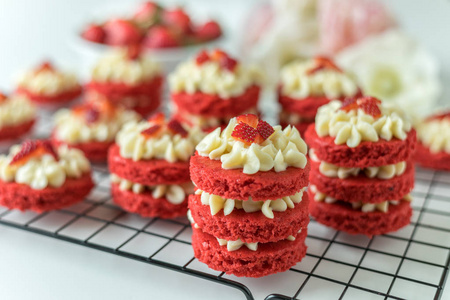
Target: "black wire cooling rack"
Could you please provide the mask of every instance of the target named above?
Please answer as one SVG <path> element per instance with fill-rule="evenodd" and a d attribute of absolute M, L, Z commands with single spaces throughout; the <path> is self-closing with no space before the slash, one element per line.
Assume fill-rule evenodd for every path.
<path fill-rule="evenodd" d="M 191 229 L 187 218 L 168 220 L 143 218 L 120 210 L 111 200 L 109 175 L 106 166 L 93 165 L 93 174 L 97 185 L 91 194 L 82 202 L 65 209 L 40 214 L 0 209 L 0 224 L 20 229 L 154 265 L 218 283 L 240 290 L 248 299 L 373 299 L 440 299 L 449 272 L 450 256 L 450 173 L 418 169 L 412 204 L 414 212 L 411 224 L 397 232 L 368 239 L 363 236 L 352 236 L 323 226 L 312 220 L 309 226 L 307 239 L 308 251 L 303 261 L 286 272 L 258 279 L 239 278 L 209 269 L 194 258 L 191 246 Z M 36 136 L 47 136 L 51 126 L 48 116 L 43 115 Z"/>

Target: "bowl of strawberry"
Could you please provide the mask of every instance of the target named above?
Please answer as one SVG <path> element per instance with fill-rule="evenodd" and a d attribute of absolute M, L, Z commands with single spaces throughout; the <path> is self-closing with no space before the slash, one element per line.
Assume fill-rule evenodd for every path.
<path fill-rule="evenodd" d="M 103 52 L 107 47 L 120 47 L 139 44 L 150 52 L 156 60 L 163 62 L 179 61 L 190 55 L 202 47 L 215 46 L 223 34 L 222 29 L 217 21 L 207 18 L 198 20 L 189 15 L 183 7 L 164 7 L 155 2 L 149 1 L 143 3 L 127 17 L 115 17 L 99 22 L 92 22 L 84 25 L 78 35 L 78 45 L 83 48 L 84 52 L 97 53 Z"/>

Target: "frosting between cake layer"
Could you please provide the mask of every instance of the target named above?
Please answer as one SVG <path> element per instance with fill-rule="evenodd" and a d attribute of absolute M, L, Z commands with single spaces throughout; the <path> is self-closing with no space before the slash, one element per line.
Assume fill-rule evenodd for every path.
<path fill-rule="evenodd" d="M 207 94 L 216 94 L 225 99 L 243 94 L 246 89 L 253 85 L 259 85 L 263 82 L 261 70 L 251 66 L 245 66 L 238 63 L 233 71 L 227 70 L 221 67 L 218 62 L 211 61 L 198 65 L 194 60 L 190 60 L 179 65 L 175 71 L 169 75 L 169 83 L 171 91 L 175 93 L 185 92 L 189 94 L 200 92 Z"/>
<path fill-rule="evenodd" d="M 342 103 L 336 100 L 319 108 L 316 118 L 315 128 L 319 137 L 323 137 L 330 136 L 335 138 L 334 142 L 338 145 L 345 144 L 349 147 L 356 147 L 363 141 L 377 142 L 380 138 L 389 141 L 394 138 L 405 140 L 408 132 L 412 129 L 412 125 L 403 112 L 394 106 L 382 103 L 380 107 L 382 114 L 380 118 L 375 118 L 360 109 L 348 111 L 340 110 Z"/>
<path fill-rule="evenodd" d="M 159 64 L 148 57 L 144 55 L 141 55 L 135 59 L 131 59 L 129 58 L 126 50 L 122 49 L 117 49 L 112 51 L 100 59 L 92 70 L 92 80 L 98 82 L 103 82 L 124 83 L 130 85 L 137 85 L 153 78 L 161 73 L 161 69 Z"/>
<path fill-rule="evenodd" d="M 52 69 L 47 70 L 40 70 L 38 71 L 32 70 L 25 73 L 20 77 L 18 82 L 18 86 L 27 90 L 35 94 L 46 95 L 54 95 L 73 90 L 78 89 L 80 86 L 76 75 L 59 71 Z"/>
<path fill-rule="evenodd" d="M 351 168 L 343 167 L 339 166 L 319 160 L 315 154 L 314 148 L 309 150 L 309 155 L 312 161 L 320 162 L 319 169 L 320 173 L 328 177 L 336 177 L 340 179 L 345 179 L 351 176 L 358 176 L 362 171 L 368 178 L 390 179 L 396 176 L 402 175 L 405 172 L 407 165 L 405 161 L 394 164 L 386 165 L 377 167 L 355 168 Z"/>
<path fill-rule="evenodd" d="M 350 203 L 353 209 L 357 209 L 363 211 L 361 212 L 367 213 L 371 212 L 378 211 L 385 213 L 387 213 L 390 205 L 397 205 L 401 202 L 398 200 L 388 200 L 378 203 L 366 203 L 361 201 L 357 202 L 352 202 Z M 338 202 L 343 202 L 326 194 L 319 191 L 315 185 L 310 186 L 311 191 L 315 193 L 314 201 L 319 202 L 323 202 L 331 204 Z M 410 202 L 412 201 L 412 197 L 409 194 L 404 196 L 402 200 Z"/>
<path fill-rule="evenodd" d="M 274 219 L 274 215 L 273 211 L 281 212 L 285 211 L 289 208 L 291 209 L 295 207 L 295 204 L 302 202 L 303 192 L 305 191 L 306 187 L 294 195 L 274 200 L 254 201 L 251 199 L 244 201 L 240 200 L 228 199 L 223 198 L 220 196 L 208 193 L 199 189 L 195 191 L 195 195 L 201 195 L 201 204 L 210 206 L 212 216 L 215 215 L 222 209 L 225 216 L 226 216 L 232 213 L 234 209 L 242 209 L 247 213 L 251 213 L 261 211 L 263 215 L 270 219 Z"/>
<path fill-rule="evenodd" d="M 444 152 L 450 155 L 450 117 L 439 119 L 434 119 L 424 122 L 418 126 L 418 138 L 420 142 L 429 148 L 431 153 L 435 154 L 440 152 Z"/>
<path fill-rule="evenodd" d="M 171 134 L 168 129 L 164 129 L 164 131 L 160 136 L 153 138 L 145 138 L 141 133 L 142 131 L 147 129 L 153 125 L 143 120 L 142 122 L 129 122 L 124 125 L 117 135 L 116 142 L 120 148 L 120 154 L 122 157 L 129 158 L 135 161 L 154 159 L 164 159 L 169 162 L 184 161 L 188 161 L 190 157 L 194 154 L 195 147 L 205 134 L 197 127 L 187 128 L 188 134 L 187 138 L 183 138 L 178 134 Z"/>
<path fill-rule="evenodd" d="M 186 196 L 194 192 L 194 187 L 192 183 L 188 182 L 183 184 L 175 185 L 176 184 L 156 185 L 152 186 L 144 185 L 130 181 L 126 179 L 122 178 L 115 174 L 111 174 L 111 182 L 118 185 L 120 190 L 127 191 L 131 191 L 136 194 L 140 194 L 146 191 L 151 191 L 152 197 L 156 199 L 165 198 L 171 203 L 175 205 L 181 204 L 185 200 Z"/>
<path fill-rule="evenodd" d="M 303 169 L 307 163 L 306 155 L 307 151 L 307 147 L 296 128 L 288 126 L 282 131 L 281 126 L 274 126 L 275 131 L 270 137 L 260 144 L 253 143 L 249 146 L 241 142 L 234 139 L 231 135 L 237 123 L 236 118 L 232 118 L 225 129 L 218 128 L 206 136 L 196 147 L 199 155 L 207 157 L 213 160 L 220 160 L 222 164 L 222 169 L 234 169 L 243 168 L 243 173 L 248 174 L 254 174 L 260 171 L 268 171 L 273 169 L 277 172 L 285 171 L 289 167 L 299 168 Z"/>
<path fill-rule="evenodd" d="M 110 142 L 114 141 L 116 135 L 124 124 L 130 121 L 138 121 L 140 118 L 138 114 L 133 111 L 129 111 L 117 108 L 113 117 L 108 117 L 104 114 L 100 113 L 100 117 L 99 120 L 92 123 L 87 123 L 83 115 L 79 115 L 67 109 L 62 109 L 56 113 L 54 118 L 56 127 L 55 128 L 55 136 L 58 140 L 73 144 L 95 141 L 102 142 Z"/>
<path fill-rule="evenodd" d="M 26 98 L 22 96 L 16 95 L 6 99 L 0 103 L 0 128 L 7 126 L 12 126 L 16 125 L 30 121 L 34 119 L 36 114 L 36 109 L 34 105 Z"/>
<path fill-rule="evenodd" d="M 353 96 L 358 92 L 358 88 L 355 82 L 348 74 L 335 70 L 325 69 L 319 70 L 312 74 L 308 74 L 308 71 L 313 69 L 317 66 L 313 59 L 305 62 L 297 61 L 288 64 L 281 69 L 280 77 L 281 83 L 281 93 L 292 98 L 299 99 L 311 96 L 325 96 L 328 98 L 338 98 L 344 96 Z"/>
<path fill-rule="evenodd" d="M 79 178 L 85 173 L 90 172 L 90 164 L 81 151 L 77 149 L 71 149 L 66 146 L 61 146 L 56 149 L 59 159 L 55 160 L 53 156 L 48 154 L 43 155 L 37 158 L 33 158 L 29 160 L 24 164 L 19 166 L 9 165 L 12 159 L 20 150 L 21 146 L 17 145 L 12 147 L 8 156 L 0 155 L 0 180 L 7 182 L 14 182 L 28 185 L 33 189 L 39 190 L 48 187 L 58 188 L 62 186 L 67 178 Z"/>

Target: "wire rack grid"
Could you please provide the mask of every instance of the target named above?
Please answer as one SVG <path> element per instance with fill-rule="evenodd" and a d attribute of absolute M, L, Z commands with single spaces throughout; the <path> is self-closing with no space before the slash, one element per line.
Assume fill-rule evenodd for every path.
<path fill-rule="evenodd" d="M 308 228 L 307 254 L 303 261 L 286 272 L 257 279 L 236 277 L 212 270 L 194 258 L 191 242 L 191 228 L 186 218 L 167 220 L 155 218 L 143 218 L 123 211 L 111 201 L 109 175 L 106 165 L 93 165 L 93 175 L 97 185 L 91 194 L 82 202 L 65 209 L 38 214 L 33 212 L 22 212 L 0 208 L 0 224 L 13 227 L 158 266 L 222 284 L 240 290 L 247 299 L 436 299 L 440 299 L 449 272 L 450 258 L 450 173 L 418 169 L 416 175 L 416 185 L 412 194 L 414 198 L 412 204 L 414 212 L 411 224 L 399 231 L 369 239 L 363 236 L 352 236 L 323 226 L 312 220 Z M 36 137 L 46 137 L 51 129 L 50 114 L 43 114 L 36 133 Z"/>

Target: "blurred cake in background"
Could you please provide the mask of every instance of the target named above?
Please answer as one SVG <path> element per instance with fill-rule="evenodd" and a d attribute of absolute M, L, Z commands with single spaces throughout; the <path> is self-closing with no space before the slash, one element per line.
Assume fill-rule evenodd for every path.
<path fill-rule="evenodd" d="M 92 42 L 116 46 L 127 46 L 137 44 L 141 44 L 147 48 L 156 49 L 179 47 L 202 43 L 214 40 L 218 38 L 222 35 L 222 30 L 219 24 L 213 20 L 208 20 L 202 23 L 194 22 L 186 11 L 180 7 L 167 8 L 162 6 L 156 2 L 148 1 L 141 4 L 131 17 L 114 18 L 99 24 L 92 23 L 84 28 L 81 34 L 82 38 Z"/>
<path fill-rule="evenodd" d="M 114 107 L 108 100 L 104 99 L 99 99 L 76 106 L 71 109 L 62 109 L 55 114 L 55 127 L 52 134 L 52 142 L 58 145 L 66 145 L 71 148 L 76 148 L 81 150 L 89 160 L 97 162 L 105 162 L 107 158 L 108 149 L 114 142 L 116 135 L 124 124 L 130 121 L 138 121 L 141 117 L 136 112 L 119 107 Z"/>
<path fill-rule="evenodd" d="M 82 88 L 77 78 L 74 74 L 61 71 L 55 68 L 54 65 L 49 62 L 44 62 L 36 68 L 23 73 L 19 78 L 16 92 L 26 97 L 37 104 L 42 105 L 54 105 L 58 106 L 66 104 L 78 98 L 82 92 Z"/>
<path fill-rule="evenodd" d="M 103 56 L 93 68 L 90 81 L 86 85 L 87 98 L 94 98 L 99 95 L 107 99 L 115 106 L 122 106 L 128 109 L 132 109 L 143 116 L 145 116 L 157 110 L 161 103 L 161 97 L 163 81 L 163 76 L 159 64 L 141 52 L 140 46 L 130 46 L 130 47 L 112 50 Z"/>
<path fill-rule="evenodd" d="M 35 106 L 25 97 L 20 95 L 16 95 L 8 96 L 0 92 L 0 142 L 9 140 L 13 140 L 21 137 L 27 133 L 30 132 L 37 118 Z"/>
<path fill-rule="evenodd" d="M 194 187 L 190 179 L 189 168 L 189 162 L 197 144 L 204 136 L 203 132 L 197 127 L 190 127 L 180 123 L 176 120 L 166 120 L 163 113 L 157 113 L 145 121 L 127 123 L 118 134 L 116 140 L 116 145 L 111 147 L 108 157 L 108 164 L 111 175 L 111 191 L 114 202 L 128 212 L 137 213 L 145 217 L 173 218 L 186 215 L 188 195 L 193 193 Z"/>
<path fill-rule="evenodd" d="M 416 163 L 423 167 L 433 169 L 450 171 L 450 111 L 446 111 L 432 116 L 424 120 L 424 121 L 417 125 L 417 129 L 418 141 L 415 156 Z"/>
<path fill-rule="evenodd" d="M 169 82 L 175 117 L 184 122 L 198 126 L 207 131 L 227 124 L 232 117 L 246 113 L 257 113 L 257 107 L 262 81 L 262 73 L 255 67 L 245 65 L 232 57 L 227 53 L 219 49 L 209 51 L 203 50 L 190 60 L 179 65 L 173 73 L 169 75 Z"/>
<path fill-rule="evenodd" d="M 278 89 L 278 100 L 282 108 L 280 115 L 280 124 L 284 127 L 289 124 L 294 126 L 303 134 L 308 126 L 313 123 L 318 108 L 332 100 L 338 99 L 342 101 L 347 97 L 359 96 L 361 93 L 354 79 L 343 71 L 330 59 L 323 57 L 315 57 L 314 59 L 306 60 L 298 60 L 285 65 L 281 70 L 280 81 Z"/>

